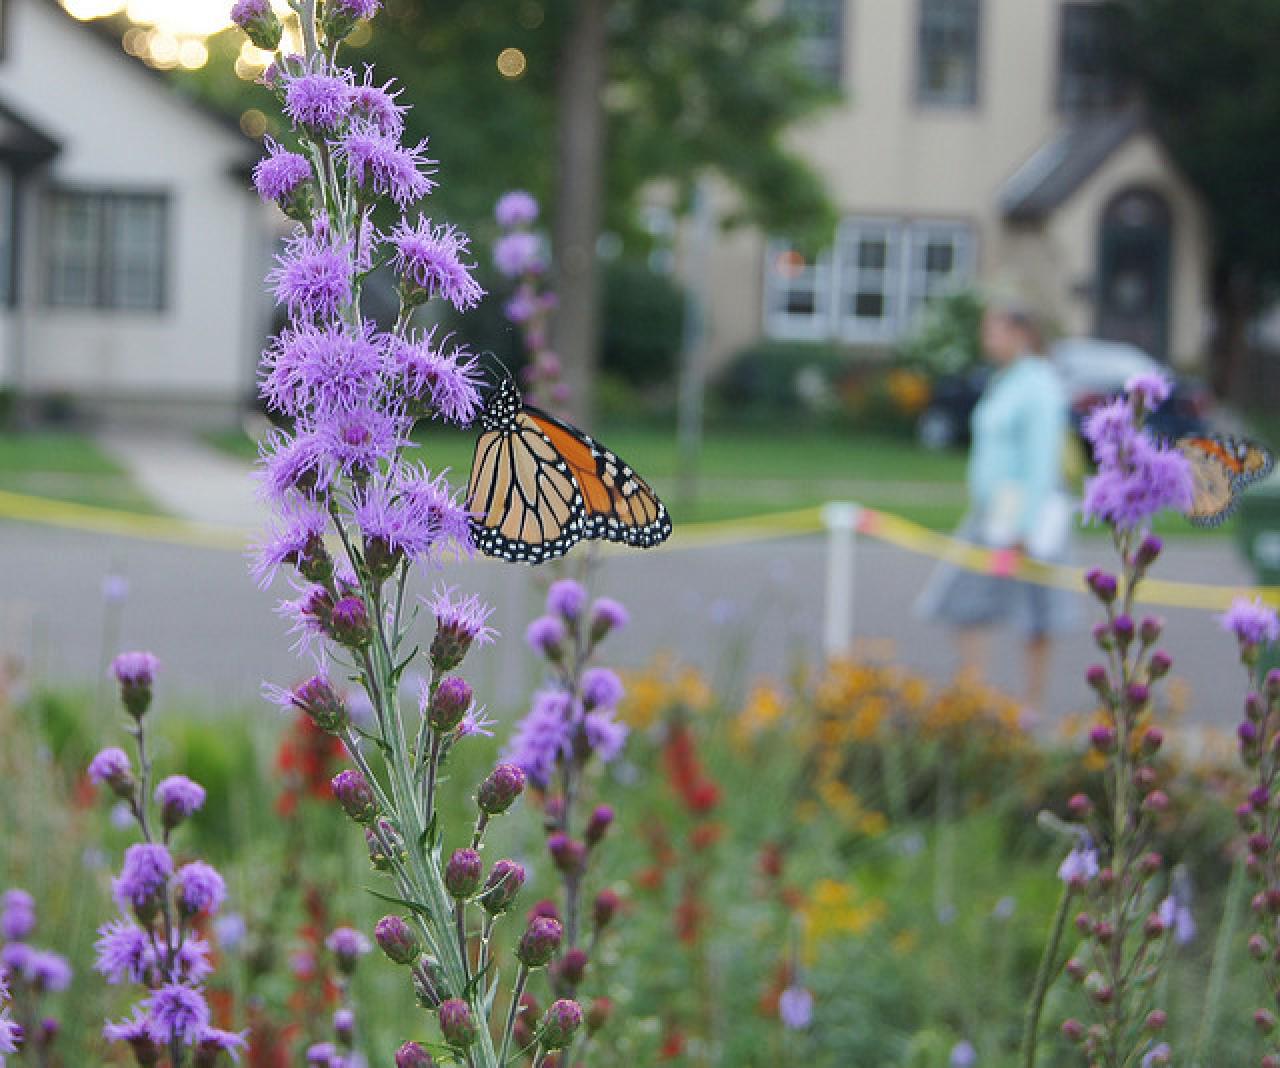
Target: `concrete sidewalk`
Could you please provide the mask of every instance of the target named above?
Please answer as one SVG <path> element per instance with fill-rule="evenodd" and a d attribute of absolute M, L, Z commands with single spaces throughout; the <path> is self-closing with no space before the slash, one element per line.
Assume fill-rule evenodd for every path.
<path fill-rule="evenodd" d="M 106 453 L 124 467 L 140 488 L 161 509 L 183 520 L 240 527 L 261 527 L 268 515 L 265 505 L 256 497 L 251 464 L 225 454 L 191 435 L 170 431 L 109 429 L 97 434 L 96 441 Z"/>

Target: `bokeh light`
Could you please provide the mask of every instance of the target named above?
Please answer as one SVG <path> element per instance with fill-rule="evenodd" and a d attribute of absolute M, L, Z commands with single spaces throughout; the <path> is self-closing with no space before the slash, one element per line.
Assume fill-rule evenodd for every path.
<path fill-rule="evenodd" d="M 519 48 L 509 47 L 502 50 L 498 56 L 496 63 L 498 71 L 505 77 L 511 79 L 516 79 L 522 76 L 527 68 L 527 60 L 525 55 Z"/>

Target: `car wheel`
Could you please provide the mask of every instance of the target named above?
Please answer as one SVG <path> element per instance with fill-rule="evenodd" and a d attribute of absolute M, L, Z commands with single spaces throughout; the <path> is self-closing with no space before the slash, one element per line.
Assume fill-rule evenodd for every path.
<path fill-rule="evenodd" d="M 952 447 L 958 442 L 958 428 L 954 417 L 943 409 L 932 408 L 925 411 L 918 419 L 916 429 L 917 440 L 923 448 L 933 451 L 941 451 Z"/>

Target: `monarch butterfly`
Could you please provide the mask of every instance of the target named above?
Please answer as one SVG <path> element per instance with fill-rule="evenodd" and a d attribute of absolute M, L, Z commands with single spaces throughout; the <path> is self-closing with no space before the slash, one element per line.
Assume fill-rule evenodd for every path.
<path fill-rule="evenodd" d="M 672 525 L 666 508 L 646 482 L 610 450 L 576 428 L 535 407 L 525 405 L 509 373 L 493 389 L 479 420 L 482 431 L 476 442 L 467 496 L 473 542 L 484 553 L 507 560 L 537 563 L 561 556 L 582 539 L 603 539 L 640 547 L 656 546 L 670 536 Z"/>
<path fill-rule="evenodd" d="M 1219 436 L 1204 437 L 1192 436 L 1179 439 L 1175 444 L 1191 464 L 1194 479 L 1193 504 L 1187 515 L 1192 523 L 1199 526 L 1216 526 L 1229 517 L 1235 510 L 1244 487 L 1270 473 L 1274 465 L 1274 456 L 1268 449 L 1251 441 Z"/>

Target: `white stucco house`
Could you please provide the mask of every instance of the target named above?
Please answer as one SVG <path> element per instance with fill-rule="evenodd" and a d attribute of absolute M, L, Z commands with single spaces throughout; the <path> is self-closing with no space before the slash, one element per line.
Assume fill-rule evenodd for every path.
<path fill-rule="evenodd" d="M 269 325 L 270 307 L 262 285 L 273 245 L 272 216 L 251 191 L 248 174 L 259 149 L 233 122 L 200 106 L 123 51 L 118 38 L 101 26 L 72 19 L 54 0 L 1 0 L 4 21 L 0 53 L 0 388 L 28 398 L 58 400 L 80 411 L 133 420 L 225 422 L 252 393 L 256 358 Z"/>
<path fill-rule="evenodd" d="M 727 230 L 700 254 L 686 226 L 678 251 L 686 280 L 702 293 L 709 329 L 707 360 L 714 366 L 761 339 L 821 342 L 843 346 L 867 359 L 881 358 L 908 329 L 930 296 L 962 285 L 1015 282 L 1051 316 L 1063 332 L 1129 341 L 1180 368 L 1195 368 L 1202 359 L 1210 313 L 1211 236 L 1204 204 L 1144 120 L 1141 109 L 1105 57 L 1108 9 L 1097 0 L 779 0 L 805 27 L 803 56 L 815 73 L 842 94 L 842 102 L 792 130 L 787 143 L 822 176 L 841 217 L 828 247 L 812 260 L 774 236 L 749 229 Z M 720 216 L 732 214 L 732 199 L 722 187 L 715 198 Z"/>

